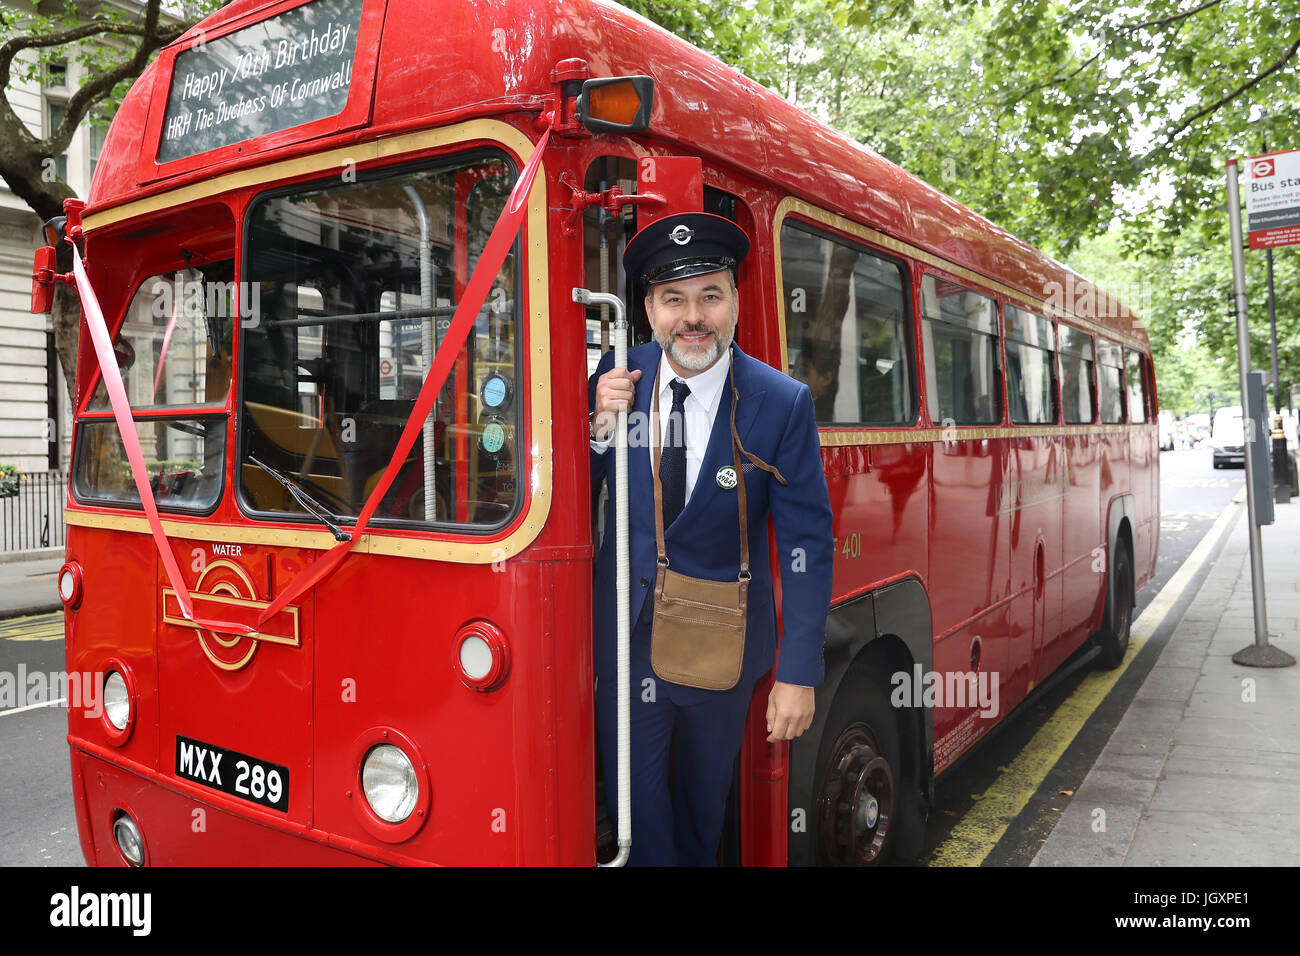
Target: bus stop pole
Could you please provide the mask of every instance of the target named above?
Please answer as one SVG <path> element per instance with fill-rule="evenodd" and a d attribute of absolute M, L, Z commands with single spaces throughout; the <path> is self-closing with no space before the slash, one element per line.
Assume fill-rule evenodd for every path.
<path fill-rule="evenodd" d="M 1233 296 L 1236 318 L 1241 405 L 1247 442 L 1264 440 L 1262 425 L 1249 417 L 1251 405 L 1247 397 L 1247 386 L 1250 364 L 1244 261 L 1237 160 L 1227 162 L 1227 192 L 1233 277 Z M 1233 661 L 1241 665 L 1267 667 L 1289 666 L 1295 663 L 1290 655 L 1269 645 L 1261 534 L 1256 518 L 1257 510 L 1253 457 L 1248 450 L 1244 456 L 1248 511 L 1249 552 L 1251 568 L 1255 642 L 1233 655 Z"/>

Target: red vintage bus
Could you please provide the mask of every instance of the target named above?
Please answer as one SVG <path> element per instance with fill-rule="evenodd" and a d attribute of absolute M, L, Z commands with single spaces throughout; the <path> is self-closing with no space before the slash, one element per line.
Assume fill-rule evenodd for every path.
<path fill-rule="evenodd" d="M 1060 265 L 689 45 L 616 5 L 590 0 L 235 0 L 162 52 L 128 94 L 109 131 L 87 203 L 49 231 L 78 245 L 80 279 L 56 275 L 51 249 L 38 253 L 33 308 L 46 308 L 53 281 L 77 281 L 83 307 L 65 571 L 67 669 L 105 674 L 105 715 L 68 714 L 71 763 L 82 851 L 90 864 L 592 864 L 612 854 L 596 766 L 591 629 L 593 524 L 585 379 L 606 336 L 600 309 L 574 303 L 575 287 L 622 296 L 638 340 L 649 332 L 618 259 L 634 229 L 679 204 L 735 219 L 754 241 L 740 274 L 739 347 L 810 384 L 836 524 L 834 590 L 815 725 L 793 744 L 767 745 L 763 706 L 753 708 L 736 771 L 722 862 L 859 864 L 918 854 L 937 777 L 1091 637 L 1111 667 L 1124 658 L 1134 594 L 1155 569 L 1158 526 L 1156 400 L 1149 345 L 1141 326 Z"/>

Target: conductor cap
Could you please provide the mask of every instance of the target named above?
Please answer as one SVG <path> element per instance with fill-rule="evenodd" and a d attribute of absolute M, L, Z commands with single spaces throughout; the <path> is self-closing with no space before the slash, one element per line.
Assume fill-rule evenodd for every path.
<path fill-rule="evenodd" d="M 683 213 L 656 220 L 635 234 L 626 246 L 623 256 L 625 272 L 649 285 L 725 270 L 734 270 L 749 252 L 750 242 L 744 231 L 729 219 L 708 213 Z"/>

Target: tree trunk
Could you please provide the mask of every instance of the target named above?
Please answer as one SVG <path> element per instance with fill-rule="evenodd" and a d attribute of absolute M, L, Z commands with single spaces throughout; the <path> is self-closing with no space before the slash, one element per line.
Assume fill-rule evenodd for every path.
<path fill-rule="evenodd" d="M 68 395 L 74 416 L 77 408 L 77 364 L 81 313 L 79 299 L 72 287 L 60 284 L 56 286 L 51 314 L 57 354 L 64 374 Z"/>

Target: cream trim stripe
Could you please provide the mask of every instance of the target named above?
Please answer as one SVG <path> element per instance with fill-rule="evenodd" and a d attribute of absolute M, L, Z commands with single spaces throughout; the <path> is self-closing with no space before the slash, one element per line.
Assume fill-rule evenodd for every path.
<path fill-rule="evenodd" d="M 933 428 L 903 429 L 853 429 L 829 428 L 818 430 L 821 447 L 956 442 L 979 440 L 1005 440 L 1029 438 L 1055 438 L 1088 435 L 1112 435 L 1155 432 L 1155 424 L 1140 424 L 1046 426 L 974 427 L 955 427 L 955 438 L 950 434 L 945 438 L 946 429 Z"/>

